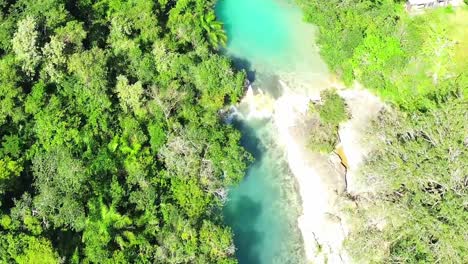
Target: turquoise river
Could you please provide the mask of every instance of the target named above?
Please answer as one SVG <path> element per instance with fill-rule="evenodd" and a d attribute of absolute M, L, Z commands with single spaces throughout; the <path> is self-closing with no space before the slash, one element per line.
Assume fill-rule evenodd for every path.
<path fill-rule="evenodd" d="M 226 223 L 233 229 L 237 257 L 240 264 L 283 264 L 290 263 L 299 264 L 306 263 L 301 234 L 297 225 L 297 218 L 300 214 L 300 198 L 297 193 L 294 178 L 291 174 L 284 153 L 275 141 L 275 129 L 269 117 L 250 117 L 251 108 L 238 106 L 240 115 L 233 122 L 243 133 L 243 146 L 255 156 L 255 162 L 251 165 L 243 182 L 238 186 L 230 191 L 229 198 L 224 211 Z M 299 9 L 286 1 L 276 0 L 219 0 L 216 7 L 217 16 L 224 24 L 228 37 L 228 45 L 225 51 L 234 61 L 239 68 L 246 70 L 254 92 L 262 91 L 274 100 L 283 94 L 280 79 L 300 90 L 301 84 L 314 82 L 315 75 L 326 75 L 326 68 L 321 61 L 314 43 L 314 28 L 302 21 L 302 15 Z"/>

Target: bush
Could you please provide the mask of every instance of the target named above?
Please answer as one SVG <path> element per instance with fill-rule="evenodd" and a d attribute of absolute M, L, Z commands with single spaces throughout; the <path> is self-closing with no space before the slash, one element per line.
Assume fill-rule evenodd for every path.
<path fill-rule="evenodd" d="M 309 107 L 310 112 L 314 121 L 311 130 L 311 137 L 309 141 L 309 147 L 314 151 L 322 153 L 329 153 L 333 151 L 338 141 L 338 132 L 339 124 L 349 119 L 349 115 L 346 106 L 345 102 L 334 89 L 329 90 L 325 90 L 321 93 L 322 103 L 311 103 Z"/>
<path fill-rule="evenodd" d="M 324 105 L 319 105 L 317 106 L 321 121 L 326 124 L 331 125 L 338 126 L 342 122 L 346 121 L 349 117 L 347 111 L 345 101 L 337 94 L 336 90 L 325 90 L 321 93 L 321 97 Z"/>
<path fill-rule="evenodd" d="M 338 140 L 336 139 L 338 138 L 337 131 L 337 127 L 326 125 L 320 123 L 313 127 L 311 132 L 311 136 L 308 144 L 310 149 L 316 152 L 323 153 L 329 153 L 334 150 Z"/>

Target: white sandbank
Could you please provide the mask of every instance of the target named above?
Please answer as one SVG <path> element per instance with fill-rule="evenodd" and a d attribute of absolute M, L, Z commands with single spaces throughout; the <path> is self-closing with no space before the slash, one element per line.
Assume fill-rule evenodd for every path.
<path fill-rule="evenodd" d="M 336 169 L 336 165 L 331 162 L 329 156 L 312 153 L 307 146 L 307 139 L 310 135 L 305 131 L 300 129 L 301 124 L 304 120 L 310 100 L 319 100 L 319 91 L 315 91 L 315 94 L 296 94 L 286 87 L 283 96 L 276 100 L 274 108 L 273 119 L 278 131 L 278 138 L 285 148 L 290 168 L 296 178 L 302 202 L 302 214 L 297 221 L 303 237 L 304 247 L 308 261 L 315 263 L 347 263 L 351 262 L 343 247 L 343 242 L 347 235 L 348 226 L 338 203 L 343 199 L 340 195 L 346 187 L 346 177 Z M 352 115 L 351 119 L 340 127 L 341 142 L 350 167 L 349 172 L 356 173 L 368 150 L 360 140 L 372 118 L 376 116 L 382 105 L 377 97 L 366 91 L 357 87 L 340 91 L 340 95 L 346 100 Z M 359 191 L 359 185 L 351 178 L 352 190 Z"/>

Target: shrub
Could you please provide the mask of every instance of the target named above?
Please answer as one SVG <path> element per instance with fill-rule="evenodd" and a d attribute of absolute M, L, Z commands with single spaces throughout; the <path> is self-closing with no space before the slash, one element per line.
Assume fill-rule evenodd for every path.
<path fill-rule="evenodd" d="M 349 115 L 346 106 L 345 102 L 334 89 L 329 90 L 325 90 L 321 93 L 322 103 L 310 103 L 309 110 L 312 115 L 313 120 L 310 133 L 311 137 L 309 140 L 309 147 L 314 151 L 322 153 L 329 153 L 333 151 L 338 141 L 338 132 L 339 124 L 349 119 Z"/>

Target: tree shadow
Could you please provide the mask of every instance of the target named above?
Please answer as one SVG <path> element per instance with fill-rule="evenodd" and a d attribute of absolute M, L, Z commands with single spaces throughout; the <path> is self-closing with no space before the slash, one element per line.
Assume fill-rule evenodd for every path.
<path fill-rule="evenodd" d="M 264 237 L 263 233 L 257 231 L 255 225 L 262 210 L 260 203 L 254 201 L 249 197 L 244 195 L 233 199 L 229 202 L 224 211 L 225 221 L 233 230 L 234 234 L 234 241 L 236 248 L 236 256 L 240 264 L 253 264 L 260 263 L 259 254 L 257 251 L 257 246 L 263 241 Z"/>
<path fill-rule="evenodd" d="M 240 144 L 253 156 L 256 161 L 260 160 L 263 156 L 266 149 L 256 132 L 256 128 L 248 124 L 244 121 L 240 119 L 234 118 L 232 122 L 232 125 L 241 132 L 242 135 L 240 140 Z M 266 123 L 268 120 L 261 120 L 257 121 Z M 263 126 L 264 124 L 259 123 L 258 126 Z"/>
<path fill-rule="evenodd" d="M 251 84 L 253 82 L 256 80 L 256 71 L 252 68 L 252 64 L 251 63 L 248 59 L 232 56 L 230 56 L 235 68 L 239 70 L 243 70 L 246 72 L 247 78 Z"/>

